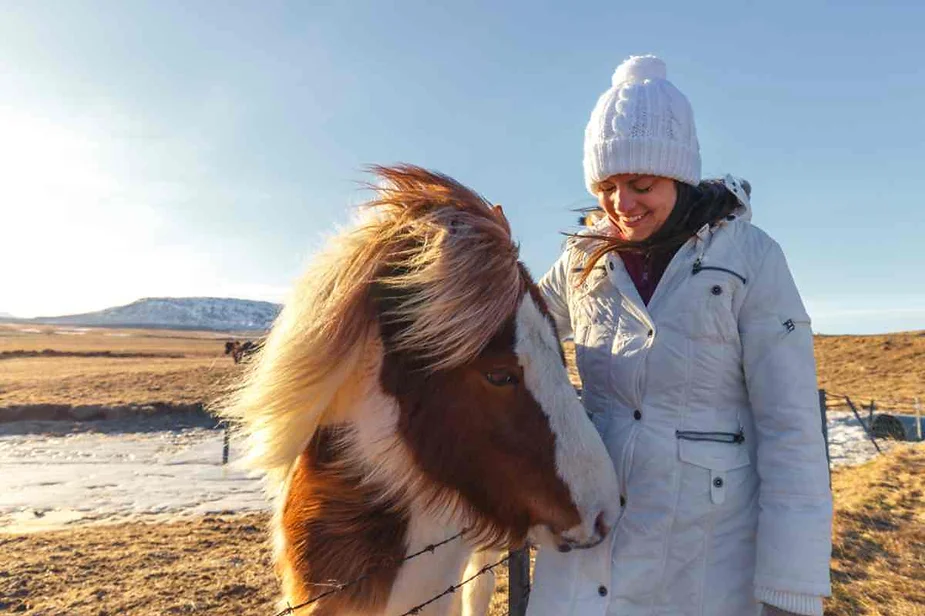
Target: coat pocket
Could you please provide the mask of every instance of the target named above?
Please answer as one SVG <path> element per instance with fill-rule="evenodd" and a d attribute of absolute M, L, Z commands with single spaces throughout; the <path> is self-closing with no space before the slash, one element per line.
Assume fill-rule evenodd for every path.
<path fill-rule="evenodd" d="M 732 472 L 750 466 L 748 449 L 741 444 L 711 440 L 691 440 L 679 438 L 678 443 L 680 461 L 704 470 L 694 474 L 695 489 L 699 492 L 709 490 L 710 502 L 716 506 L 724 503 L 730 490 L 735 490 L 742 479 L 734 483 Z M 708 485 L 699 488 L 695 485 L 702 481 L 708 481 Z"/>
<path fill-rule="evenodd" d="M 690 328 L 692 338 L 709 340 L 728 343 L 738 341 L 737 319 L 734 307 L 734 299 L 741 288 L 745 286 L 744 277 L 730 269 L 716 267 L 696 270 L 697 274 L 692 276 L 690 282 L 694 299 L 691 305 L 691 323 Z"/>

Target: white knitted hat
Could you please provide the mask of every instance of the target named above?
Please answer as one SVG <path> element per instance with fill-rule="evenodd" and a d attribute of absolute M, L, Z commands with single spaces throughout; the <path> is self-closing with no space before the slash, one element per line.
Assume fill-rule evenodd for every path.
<path fill-rule="evenodd" d="M 649 174 L 672 178 L 695 186 L 700 180 L 701 162 L 692 109 L 686 97 L 668 80 L 665 62 L 654 56 L 631 56 L 617 68 L 613 75 L 611 88 L 601 95 L 592 113 L 585 132 L 584 149 L 584 175 L 587 188 L 593 195 L 595 184 L 614 174 L 625 173 Z"/>

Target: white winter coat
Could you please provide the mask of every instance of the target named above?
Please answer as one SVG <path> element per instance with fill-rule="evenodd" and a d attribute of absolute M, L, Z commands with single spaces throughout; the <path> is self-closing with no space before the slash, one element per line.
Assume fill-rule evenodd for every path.
<path fill-rule="evenodd" d="M 616 254 L 604 258 L 581 287 L 574 286 L 590 241 L 576 239 L 539 284 L 562 336 L 574 336 L 585 404 L 608 449 L 621 483 L 623 514 L 607 541 L 595 549 L 566 553 L 542 549 L 538 555 L 528 615 L 663 616 L 738 616 L 759 614 L 759 600 L 802 614 L 821 613 L 821 596 L 829 594 L 831 497 L 817 392 L 810 322 L 778 244 L 751 223 L 746 199 L 741 208 L 713 229 L 706 225 L 678 251 L 665 272 L 647 308 Z"/>

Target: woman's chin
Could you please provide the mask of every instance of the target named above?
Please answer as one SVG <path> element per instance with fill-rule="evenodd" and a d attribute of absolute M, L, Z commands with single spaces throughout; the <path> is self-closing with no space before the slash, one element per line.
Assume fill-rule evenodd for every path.
<path fill-rule="evenodd" d="M 631 228 L 623 231 L 623 236 L 627 241 L 636 242 L 642 241 L 648 238 L 652 235 L 652 230 L 648 229 L 641 229 Z"/>

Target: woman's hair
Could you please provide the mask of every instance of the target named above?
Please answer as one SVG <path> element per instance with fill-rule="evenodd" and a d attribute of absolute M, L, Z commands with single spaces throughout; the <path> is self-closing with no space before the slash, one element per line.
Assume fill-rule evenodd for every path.
<path fill-rule="evenodd" d="M 640 241 L 631 241 L 609 235 L 569 234 L 567 235 L 598 241 L 583 268 L 579 282 L 584 282 L 599 260 L 612 251 L 624 251 L 648 254 L 666 254 L 674 251 L 706 224 L 713 225 L 733 212 L 740 204 L 736 196 L 727 188 L 721 179 L 707 179 L 694 186 L 675 180 L 677 195 L 675 205 L 665 222 L 658 230 L 649 237 Z M 742 181 L 744 190 L 750 197 L 751 187 L 747 181 Z"/>

